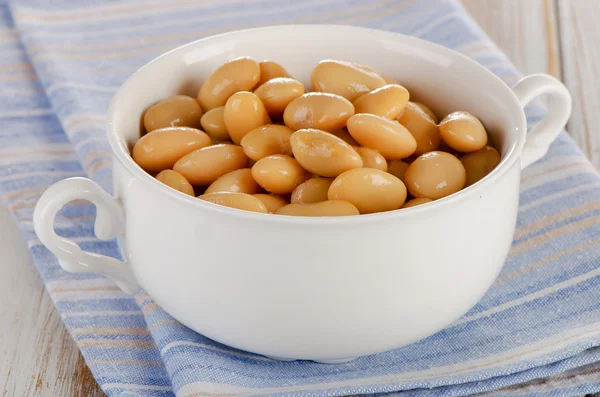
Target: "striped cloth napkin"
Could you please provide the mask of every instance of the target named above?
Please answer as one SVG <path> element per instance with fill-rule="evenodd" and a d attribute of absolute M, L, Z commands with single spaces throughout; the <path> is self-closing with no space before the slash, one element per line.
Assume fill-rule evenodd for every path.
<path fill-rule="evenodd" d="M 34 235 L 32 224 L 33 207 L 41 193 L 52 183 L 69 176 L 88 176 L 111 191 L 111 160 L 104 129 L 106 108 L 117 87 L 137 68 L 159 54 L 180 44 L 219 32 L 262 25 L 300 23 L 329 23 L 359 25 L 401 32 L 437 42 L 472 57 L 512 85 L 520 75 L 455 0 L 308 0 L 287 3 L 276 0 L 124 1 L 25 0 L 5 3 L 0 0 L 0 195 L 20 225 L 48 291 L 98 383 L 109 396 L 215 396 L 270 395 L 325 396 L 391 393 L 406 395 L 456 396 L 483 392 L 495 396 L 522 395 L 576 395 L 600 390 L 600 268 L 600 177 L 565 132 L 552 146 L 549 155 L 523 172 L 519 220 L 510 256 L 490 292 L 463 318 L 439 333 L 410 346 L 339 365 L 326 365 L 309 362 L 278 362 L 221 345 L 193 332 L 176 322 L 143 292 L 132 298 L 124 294 L 109 280 L 91 274 L 66 274 Z M 65 206 L 55 221 L 58 233 L 72 238 L 87 250 L 118 257 L 116 243 L 96 240 L 93 233 L 94 208 L 82 201 Z M 541 119 L 542 107 L 528 107 L 529 122 Z"/>

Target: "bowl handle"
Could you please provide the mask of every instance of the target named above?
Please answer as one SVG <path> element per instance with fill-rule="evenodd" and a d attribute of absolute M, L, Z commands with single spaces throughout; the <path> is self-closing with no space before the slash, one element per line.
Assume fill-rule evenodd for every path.
<path fill-rule="evenodd" d="M 566 124 L 571 114 L 572 104 L 571 96 L 563 83 L 550 75 L 542 74 L 533 74 L 518 81 L 513 88 L 513 90 L 523 108 L 534 98 L 540 95 L 548 94 L 550 98 L 550 104 L 548 112 L 541 121 L 530 129 L 526 136 L 526 142 L 521 157 L 521 167 L 524 168 L 543 157 L 548 150 L 550 145 L 557 137 Z"/>
<path fill-rule="evenodd" d="M 78 199 L 84 199 L 92 202 L 98 208 L 94 227 L 95 235 L 101 240 L 109 240 L 123 233 L 124 229 L 124 214 L 119 200 L 108 194 L 98 185 L 89 179 L 77 177 L 63 180 L 56 183 L 44 192 L 35 207 L 33 219 L 35 232 L 42 243 L 56 256 L 62 268 L 70 272 L 87 272 L 98 273 L 110 278 L 126 293 L 133 294 L 141 290 L 128 263 L 111 257 L 83 251 L 76 243 L 55 233 L 54 226 L 54 220 L 58 211 L 68 202 Z"/>

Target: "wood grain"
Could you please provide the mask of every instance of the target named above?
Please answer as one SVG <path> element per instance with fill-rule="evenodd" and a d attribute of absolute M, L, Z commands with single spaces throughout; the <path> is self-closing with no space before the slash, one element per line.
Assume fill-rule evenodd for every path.
<path fill-rule="evenodd" d="M 600 11 L 600 2 L 592 0 L 559 0 L 560 26 L 564 73 L 564 81 L 573 96 L 573 113 L 568 125 L 569 130 L 579 146 L 596 167 L 600 169 L 600 97 L 598 93 L 598 76 L 600 76 L 600 49 L 597 44 L 600 37 L 600 27 L 596 17 Z"/>
<path fill-rule="evenodd" d="M 34 265 L 27 246 L 7 210 L 0 205 L 0 235 L 2 248 L 0 262 L 0 396 L 5 397 L 48 397 L 52 396 L 97 397 L 104 396 L 91 374 L 74 342 L 64 327 L 46 291 Z"/>
<path fill-rule="evenodd" d="M 463 0 L 463 3 L 471 15 L 498 46 L 511 60 L 517 68 L 526 74 L 535 73 L 548 73 L 560 78 L 561 74 L 560 54 L 556 8 L 553 0 Z"/>

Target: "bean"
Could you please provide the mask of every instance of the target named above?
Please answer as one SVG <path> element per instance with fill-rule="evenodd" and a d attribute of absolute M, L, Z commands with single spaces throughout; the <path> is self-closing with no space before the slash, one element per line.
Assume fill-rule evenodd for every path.
<path fill-rule="evenodd" d="M 212 139 L 211 137 L 211 145 L 226 144 L 232 144 L 234 143 L 230 140 L 222 140 Z"/>
<path fill-rule="evenodd" d="M 303 83 L 291 77 L 282 65 L 268 60 L 259 63 L 246 56 L 227 62 L 215 70 L 201 86 L 196 99 L 183 95 L 174 95 L 158 102 L 144 112 L 142 136 L 131 150 L 133 160 L 163 184 L 189 195 L 204 193 L 198 198 L 222 205 L 259 212 L 298 216 L 339 216 L 365 214 L 413 207 L 450 195 L 484 178 L 502 161 L 500 155 L 492 146 L 486 146 L 489 137 L 481 121 L 466 111 L 449 113 L 438 125 L 437 115 L 425 103 L 410 101 L 410 92 L 395 79 L 383 76 L 371 67 L 355 63 L 331 60 L 320 61 L 313 69 L 310 78 L 314 92 L 306 92 Z M 408 192 L 413 198 L 407 202 Z"/>
<path fill-rule="evenodd" d="M 321 92 L 325 92 L 339 95 L 351 101 L 353 101 L 360 96 L 387 84 L 384 79 L 370 68 L 365 67 L 347 62 L 331 60 L 325 60 L 318 63 L 311 73 L 311 83 L 314 91 Z"/>
<path fill-rule="evenodd" d="M 408 208 L 416 206 L 434 201 L 428 198 L 415 198 L 413 199 L 408 201 L 401 207 L 404 208 Z"/>
<path fill-rule="evenodd" d="M 390 84 L 374 90 L 357 98 L 353 103 L 356 114 L 363 113 L 367 113 L 377 115 L 392 120 L 401 114 L 409 99 L 409 92 L 403 87 L 399 85 L 394 85 Z"/>
<path fill-rule="evenodd" d="M 294 130 L 310 128 L 314 128 L 326 131 L 334 131 L 342 129 L 346 124 L 347 119 L 354 114 L 354 108 L 351 102 L 341 96 L 328 93 L 311 92 L 306 93 L 292 101 L 286 108 L 283 116 L 285 124 Z"/>
<path fill-rule="evenodd" d="M 460 157 L 462 154 L 460 152 L 446 144 L 446 143 L 442 141 L 437 151 L 441 151 L 449 153 L 455 156 L 460 158 Z"/>
<path fill-rule="evenodd" d="M 289 194 L 300 184 L 311 177 L 294 158 L 286 155 L 272 155 L 263 158 L 257 161 L 252 168 L 252 175 L 259 185 L 271 193 L 282 195 Z"/>
<path fill-rule="evenodd" d="M 472 185 L 486 176 L 500 163 L 501 159 L 500 154 L 493 147 L 485 146 L 485 147 L 475 152 L 464 155 L 461 160 L 466 172 L 466 180 L 465 187 Z"/>
<path fill-rule="evenodd" d="M 377 150 L 365 147 L 357 147 L 356 150 L 358 154 L 359 154 L 363 161 L 363 167 L 368 168 L 373 168 L 378 169 L 383 171 L 387 171 L 388 167 L 386 160 Z"/>
<path fill-rule="evenodd" d="M 440 147 L 441 140 L 438 128 L 434 120 L 425 113 L 419 106 L 412 102 L 408 102 L 405 106 L 403 114 L 397 119 L 411 134 L 415 138 L 417 145 L 415 152 L 416 155 L 420 155 L 432 151 L 436 150 Z"/>
<path fill-rule="evenodd" d="M 340 130 L 335 131 L 331 131 L 330 133 L 340 138 L 350 145 L 351 146 L 355 147 L 360 146 L 358 142 L 350 135 L 346 127 L 345 127 Z"/>
<path fill-rule="evenodd" d="M 186 180 L 184 176 L 174 171 L 169 169 L 165 169 L 159 173 L 156 177 L 157 180 L 168 186 L 172 188 L 188 195 L 194 196 L 194 190 L 190 183 Z"/>
<path fill-rule="evenodd" d="M 254 194 L 253 196 L 257 198 L 266 206 L 268 213 L 274 213 L 280 208 L 290 203 L 286 198 L 281 196 L 270 194 Z"/>
<path fill-rule="evenodd" d="M 370 114 L 356 114 L 348 119 L 347 126 L 349 132 L 355 140 L 363 146 L 378 150 L 387 160 L 398 160 L 409 156 L 416 150 L 416 141 L 406 128 L 394 120 L 389 120 L 382 117 Z"/>
<path fill-rule="evenodd" d="M 437 116 L 430 107 L 420 102 L 413 102 L 413 104 L 419 108 L 437 124 L 439 120 Z"/>
<path fill-rule="evenodd" d="M 132 156 L 134 161 L 147 172 L 159 172 L 165 169 L 171 168 L 180 158 L 193 151 L 210 145 L 210 138 L 203 132 L 197 129 L 186 127 L 168 127 L 153 131 L 143 136 L 137 141 L 132 150 Z"/>
<path fill-rule="evenodd" d="M 230 96 L 239 91 L 251 91 L 260 80 L 260 68 L 257 62 L 251 58 L 247 57 L 240 57 L 232 60 L 224 64 L 215 71 L 202 85 L 198 94 L 197 99 L 203 109 L 207 111 L 217 107 L 224 106 Z"/>
<path fill-rule="evenodd" d="M 291 203 L 296 204 L 307 204 L 320 202 L 328 200 L 328 191 L 333 179 L 330 179 L 318 177 L 314 177 L 297 186 L 292 193 L 291 198 Z"/>
<path fill-rule="evenodd" d="M 224 119 L 224 112 L 225 106 L 220 107 L 214 108 L 208 111 L 201 117 L 200 122 L 203 129 L 212 139 L 219 141 L 231 140 L 225 124 Z"/>
<path fill-rule="evenodd" d="M 216 204 L 237 209 L 262 213 L 268 213 L 266 206 L 257 198 L 249 194 L 242 193 L 222 192 L 216 192 L 214 193 L 204 194 L 198 197 L 199 199 Z"/>
<path fill-rule="evenodd" d="M 459 191 L 464 187 L 466 179 L 465 169 L 460 161 L 454 156 L 448 153 L 439 151 L 434 151 L 422 155 L 412 162 L 405 174 L 405 179 L 408 189 L 413 196 L 419 198 L 428 198 L 434 200 L 444 197 Z"/>
<path fill-rule="evenodd" d="M 242 138 L 250 131 L 263 125 L 272 123 L 261 100 L 254 94 L 250 92 L 242 91 L 234 94 L 227 100 L 224 111 L 224 121 L 232 141 L 236 144 L 240 143 Z"/>
<path fill-rule="evenodd" d="M 443 119 L 439 125 L 439 129 L 442 140 L 451 147 L 456 150 L 462 152 L 473 152 L 482 149 L 487 143 L 488 138 L 487 133 L 482 123 L 474 116 L 468 112 L 458 111 L 448 115 Z"/>
<path fill-rule="evenodd" d="M 405 182 L 404 177 L 405 173 L 409 166 L 409 164 L 403 161 L 399 160 L 391 160 L 393 161 L 388 161 L 388 165 L 387 172 L 395 176 L 399 179 Z"/>
<path fill-rule="evenodd" d="M 290 77 L 288 73 L 283 66 L 273 61 L 264 61 L 259 63 L 260 73 L 260 79 L 257 85 L 261 85 L 270 80 L 275 78 L 284 77 Z"/>
<path fill-rule="evenodd" d="M 286 126 L 272 124 L 268 124 L 254 129 L 246 134 L 242 139 L 240 143 L 246 155 L 252 160 L 257 161 L 264 157 L 275 154 L 279 154 L 292 155 L 290 140 L 293 130 Z"/>
<path fill-rule="evenodd" d="M 193 98 L 183 95 L 175 95 L 160 101 L 152 106 L 144 113 L 143 122 L 146 132 L 150 132 L 159 129 L 169 127 L 183 127 L 200 128 L 200 119 L 203 113 L 197 101 Z"/>
<path fill-rule="evenodd" d="M 329 200 L 345 200 L 351 203 L 363 214 L 394 210 L 399 208 L 404 204 L 407 194 L 405 185 L 401 180 L 392 175 L 377 169 L 365 168 L 358 168 L 344 172 L 335 179 L 329 188 L 328 195 Z"/>
<path fill-rule="evenodd" d="M 173 167 L 174 170 L 180 173 L 193 185 L 209 185 L 228 172 L 247 167 L 248 163 L 248 159 L 241 147 L 229 144 L 219 144 L 202 148 L 194 151 L 186 155 L 177 161 Z"/>
<path fill-rule="evenodd" d="M 346 216 L 359 215 L 358 209 L 348 201 L 340 200 L 330 200 L 316 203 L 302 204 L 289 204 L 279 209 L 274 213 L 278 215 L 297 216 L 319 217 L 330 216 Z"/>
<path fill-rule="evenodd" d="M 244 168 L 229 172 L 221 176 L 206 189 L 205 194 L 217 192 L 228 192 L 254 194 L 260 192 L 261 188 L 253 178 L 251 172 L 251 168 Z"/>
<path fill-rule="evenodd" d="M 270 117 L 274 119 L 281 119 L 285 109 L 290 102 L 304 94 L 305 90 L 303 84 L 296 80 L 290 78 L 278 77 L 269 80 L 257 88 L 254 92 L 262 101 Z"/>
<path fill-rule="evenodd" d="M 376 71 L 376 70 L 369 66 L 356 63 L 348 63 L 355 67 L 362 70 L 367 72 L 373 74 L 377 75 L 383 78 L 380 73 Z"/>
<path fill-rule="evenodd" d="M 349 169 L 363 167 L 363 162 L 359 154 L 349 145 L 341 139 L 329 133 L 315 129 L 302 129 L 293 133 L 290 140 L 294 156 L 299 163 L 307 170 L 318 175 L 328 177 L 334 177 Z"/>

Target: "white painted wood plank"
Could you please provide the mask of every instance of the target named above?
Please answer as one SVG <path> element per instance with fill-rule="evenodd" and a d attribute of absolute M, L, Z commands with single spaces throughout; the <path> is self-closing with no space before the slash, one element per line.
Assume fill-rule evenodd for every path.
<path fill-rule="evenodd" d="M 0 396 L 39 397 L 63 396 L 86 397 L 97 397 L 104 396 L 97 385 L 72 339 L 64 327 L 44 287 L 30 255 L 28 248 L 16 226 L 5 207 L 0 206 Z"/>
<path fill-rule="evenodd" d="M 537 73 L 548 73 L 557 77 L 561 77 L 560 57 L 556 12 L 556 8 L 553 0 L 463 0 L 464 5 L 476 21 L 498 46 L 524 74 Z"/>
<path fill-rule="evenodd" d="M 568 125 L 568 129 L 580 147 L 596 167 L 600 169 L 600 85 L 598 79 L 600 75 L 600 49 L 598 42 L 600 35 L 600 27 L 597 16 L 600 12 L 600 1 L 590 0 L 559 0 L 560 26 L 562 49 L 562 60 L 564 81 L 573 96 L 573 113 Z"/>

